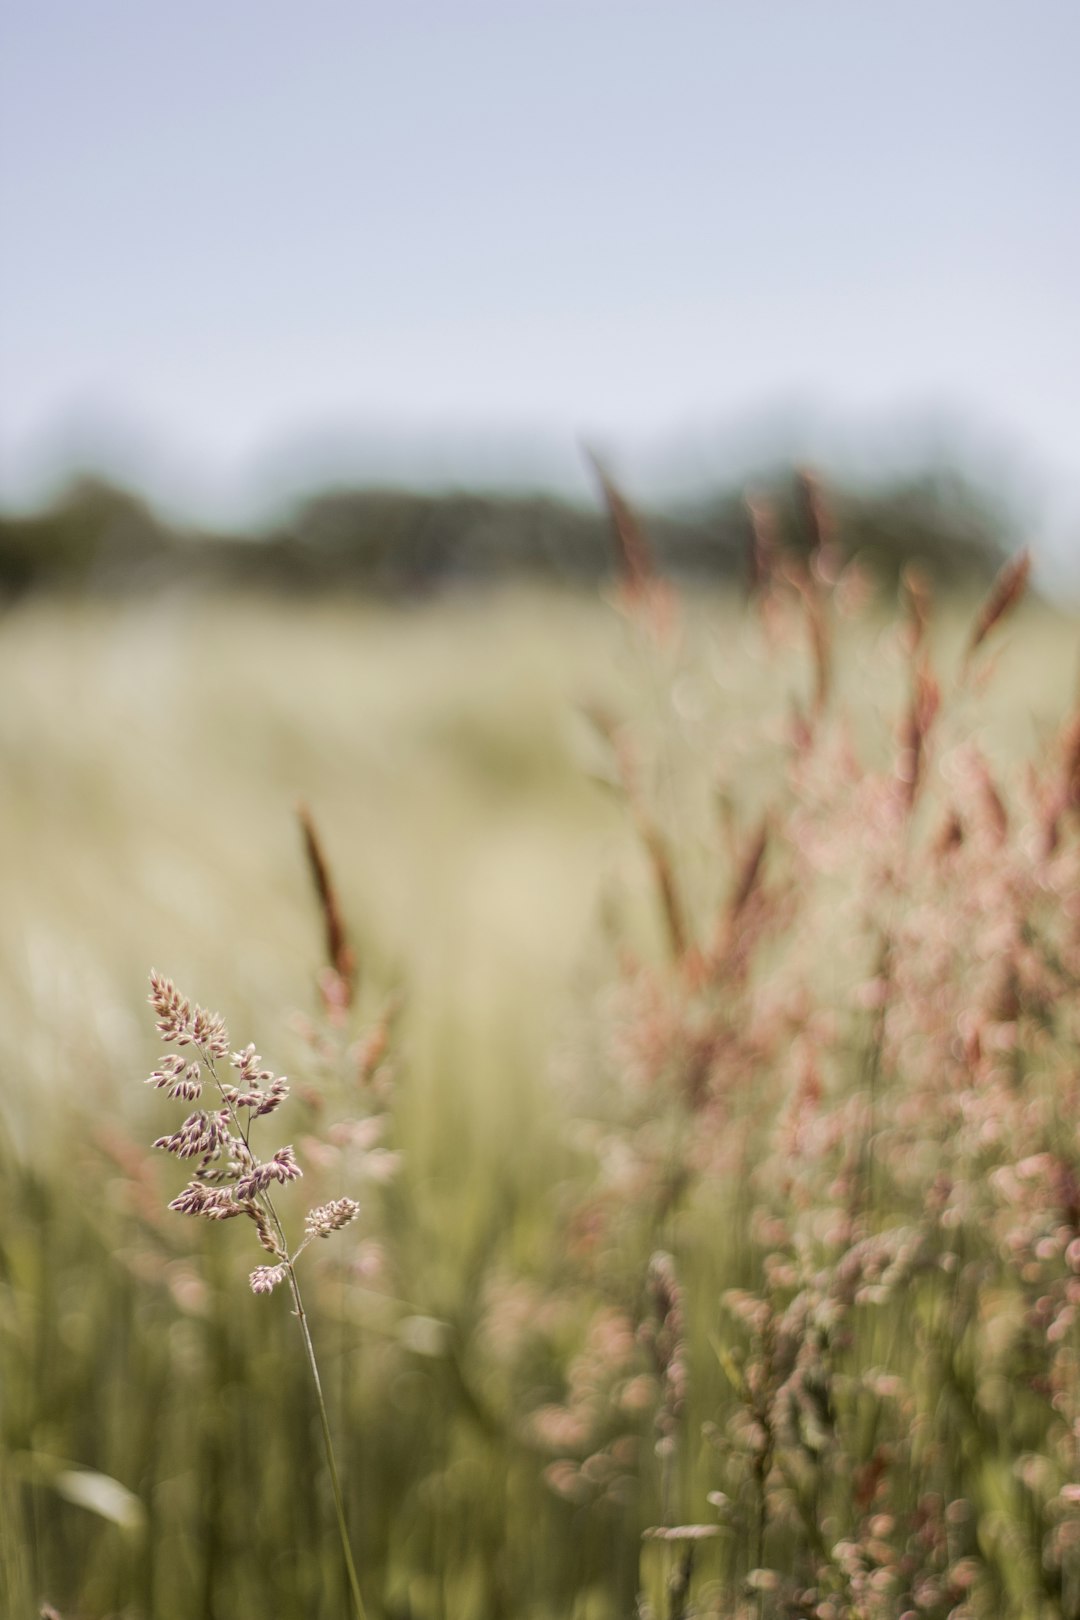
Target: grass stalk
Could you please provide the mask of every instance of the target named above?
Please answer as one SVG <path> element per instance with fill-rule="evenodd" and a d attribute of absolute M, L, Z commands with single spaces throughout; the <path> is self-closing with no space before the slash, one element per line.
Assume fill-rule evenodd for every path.
<path fill-rule="evenodd" d="M 368 1620 L 363 1600 L 348 1531 L 343 1495 L 326 1404 L 319 1369 L 307 1316 L 293 1265 L 289 1263 L 287 1268 L 289 1284 L 304 1344 L 316 1396 L 325 1453 L 330 1476 L 338 1526 L 356 1620 Z"/>

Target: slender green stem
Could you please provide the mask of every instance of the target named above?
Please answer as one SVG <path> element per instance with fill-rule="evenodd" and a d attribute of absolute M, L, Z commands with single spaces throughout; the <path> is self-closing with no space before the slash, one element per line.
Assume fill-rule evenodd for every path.
<path fill-rule="evenodd" d="M 288 1278 L 315 1388 L 325 1450 L 332 1486 L 340 1536 L 357 1620 L 367 1620 L 347 1528 L 343 1497 L 320 1375 L 307 1319 L 292 1262 L 287 1262 Z"/>
<path fill-rule="evenodd" d="M 285 1265 L 316 1394 L 326 1457 L 332 1484 L 338 1527 L 357 1620 L 367 1620 L 348 1532 L 343 1497 L 322 1385 L 313 1343 L 296 1276 L 294 1262 L 310 1240 L 305 1240 L 293 1256 L 289 1257 L 286 1235 L 268 1192 L 264 1190 L 256 1199 L 270 1218 L 277 1235 L 280 1257 Z M 216 1085 L 235 1128 L 247 1148 L 248 1132 L 241 1122 L 235 1105 L 228 1099 L 211 1054 L 200 1045 L 200 1055 Z"/>

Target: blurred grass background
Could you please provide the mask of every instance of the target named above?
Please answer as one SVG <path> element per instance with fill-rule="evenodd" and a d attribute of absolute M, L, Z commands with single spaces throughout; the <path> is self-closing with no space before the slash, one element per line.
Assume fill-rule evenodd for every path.
<path fill-rule="evenodd" d="M 153 1214 L 179 1189 L 174 1167 L 142 1151 L 173 1111 L 139 1084 L 159 1053 L 144 995 L 151 964 L 227 1017 L 236 1044 L 252 1039 L 275 1067 L 325 1089 L 329 1120 L 349 1111 L 343 1065 L 315 1055 L 292 1014 L 314 1015 L 322 945 L 293 808 L 300 797 L 313 807 L 361 959 L 360 1032 L 399 989 L 405 1006 L 395 1040 L 397 1182 L 361 1193 L 377 1235 L 393 1249 L 397 1293 L 391 1298 L 327 1261 L 312 1298 L 363 1578 L 393 1617 L 610 1616 L 631 1613 L 648 1498 L 598 1517 L 553 1496 L 513 1420 L 512 1397 L 478 1335 L 488 1279 L 507 1270 L 551 1272 L 557 1189 L 570 1170 L 561 1074 L 589 1060 L 582 1038 L 620 939 L 648 947 L 657 930 L 648 870 L 624 808 L 593 776 L 600 760 L 579 704 L 604 705 L 657 740 L 649 768 L 679 818 L 690 900 L 711 881 L 698 831 L 726 793 L 751 800 L 777 746 L 778 696 L 806 682 L 801 654 L 769 664 L 732 598 L 717 589 L 697 595 L 680 652 L 658 670 L 611 607 L 590 595 L 522 587 L 394 605 L 173 594 L 134 601 L 26 598 L 0 619 L 0 909 L 0 1292 L 3 1499 L 0 1610 L 14 1617 L 47 1598 L 66 1617 L 328 1617 L 346 1612 L 312 1404 L 284 1301 L 249 1296 L 249 1235 Z M 985 743 L 991 754 L 1024 749 L 1066 710 L 1076 687 L 1075 624 L 1042 605 L 1016 620 Z M 865 711 L 889 712 L 903 671 L 874 620 L 859 629 L 847 679 Z M 281 1118 L 283 1138 L 299 1140 L 319 1122 L 298 1095 Z M 947 650 L 970 610 L 956 603 L 938 632 Z M 723 1284 L 724 1243 L 701 1258 Z M 555 1368 L 535 1368 L 536 1390 L 557 1387 Z"/>

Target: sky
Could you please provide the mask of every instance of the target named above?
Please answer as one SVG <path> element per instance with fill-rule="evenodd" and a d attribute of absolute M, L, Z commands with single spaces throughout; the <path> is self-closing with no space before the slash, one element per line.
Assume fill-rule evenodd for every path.
<path fill-rule="evenodd" d="M 172 506 L 235 513 L 300 481 L 352 469 L 365 476 L 574 482 L 583 437 L 644 481 L 724 475 L 770 442 L 800 454 L 842 445 L 857 458 L 935 443 L 1020 479 L 1053 543 L 1080 546 L 1080 95 L 1080 9 L 1075 0 L 654 0 L 303 0 L 4 0 L 0 35 L 0 500 L 26 501 L 74 462 L 98 460 L 141 482 Z"/>

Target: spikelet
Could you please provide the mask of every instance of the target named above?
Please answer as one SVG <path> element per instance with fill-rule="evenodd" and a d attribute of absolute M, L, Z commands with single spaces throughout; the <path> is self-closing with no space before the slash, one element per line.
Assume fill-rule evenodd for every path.
<path fill-rule="evenodd" d="M 687 951 L 689 938 L 668 842 L 654 822 L 642 813 L 638 817 L 639 831 L 654 875 L 672 955 L 676 959 L 682 958 Z"/>
<path fill-rule="evenodd" d="M 263 1294 L 271 1292 L 276 1287 L 285 1280 L 288 1274 L 285 1264 L 278 1264 L 274 1266 L 258 1266 L 250 1275 L 249 1281 L 252 1292 L 256 1294 Z"/>
<path fill-rule="evenodd" d="M 923 649 L 926 638 L 933 605 L 932 591 L 929 579 L 915 564 L 908 564 L 901 573 L 901 593 L 905 619 L 905 642 L 908 653 L 913 659 Z"/>
<path fill-rule="evenodd" d="M 985 757 L 974 745 L 970 751 L 971 768 L 986 826 L 993 843 L 1003 845 L 1007 840 L 1009 832 L 1009 818 L 1007 808 Z"/>
<path fill-rule="evenodd" d="M 328 1013 L 340 1015 L 351 1005 L 355 991 L 356 973 L 356 955 L 348 940 L 342 910 L 325 855 L 311 812 L 305 803 L 301 802 L 296 807 L 310 872 L 323 919 L 328 971 L 320 982 L 320 988 Z"/>
<path fill-rule="evenodd" d="M 627 612 L 642 619 L 657 638 L 663 641 L 669 637 L 675 622 L 675 601 L 672 589 L 659 573 L 643 526 L 595 453 L 587 448 L 586 453 L 600 486 L 608 512 L 615 541 L 620 583 L 620 595 Z"/>
<path fill-rule="evenodd" d="M 804 606 L 814 672 L 811 712 L 814 718 L 819 718 L 827 704 L 832 684 L 832 643 L 825 603 L 815 581 L 809 577 L 805 580 L 797 579 L 796 583 Z"/>
<path fill-rule="evenodd" d="M 309 1236 L 324 1238 L 348 1224 L 359 1215 L 359 1205 L 356 1201 L 346 1198 L 341 1198 L 311 1209 L 305 1219 L 305 1231 Z"/>
<path fill-rule="evenodd" d="M 772 584 L 776 571 L 780 551 L 775 510 L 763 495 L 752 493 L 745 498 L 745 508 L 749 521 L 750 532 L 747 561 L 748 594 L 751 599 L 763 597 Z"/>
<path fill-rule="evenodd" d="M 833 514 L 826 499 L 822 482 L 818 475 L 808 468 L 800 468 L 796 474 L 796 501 L 800 524 L 806 540 L 810 577 L 820 585 L 832 586 L 836 582 L 840 569 L 840 550 L 836 534 L 836 526 Z"/>
<path fill-rule="evenodd" d="M 916 803 L 924 772 L 926 738 L 940 707 L 941 697 L 939 685 L 925 659 L 914 668 L 911 695 L 901 723 L 896 773 L 905 810 L 910 813 Z"/>
<path fill-rule="evenodd" d="M 1006 563 L 998 573 L 973 623 L 964 656 L 961 674 L 962 680 L 968 674 L 974 655 L 993 629 L 1019 602 L 1027 587 L 1031 566 L 1030 552 L 1025 548 Z"/>

